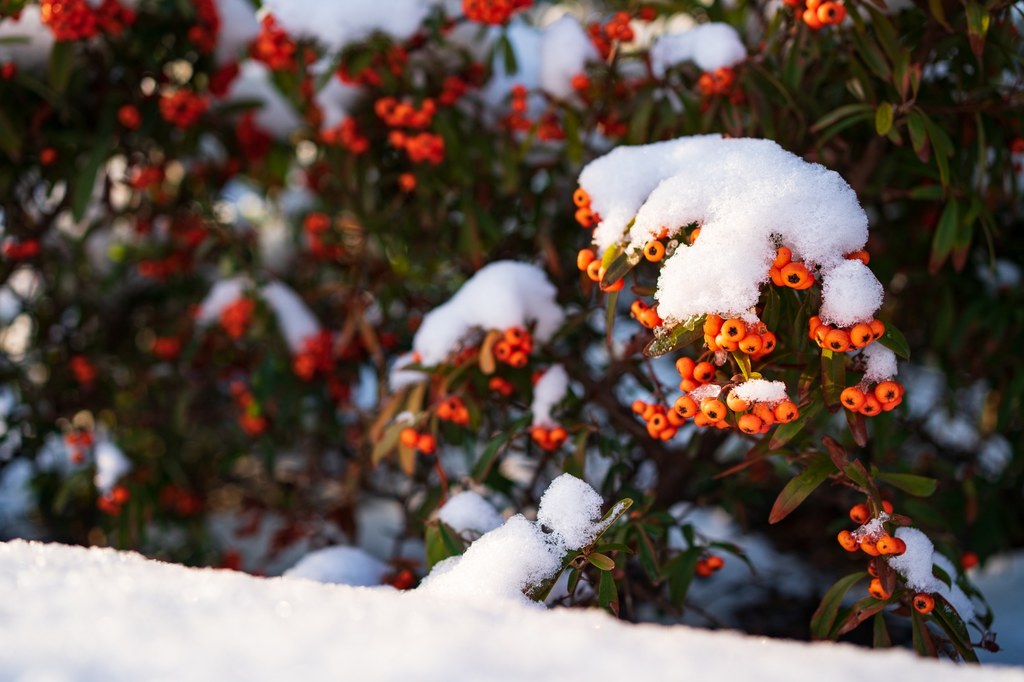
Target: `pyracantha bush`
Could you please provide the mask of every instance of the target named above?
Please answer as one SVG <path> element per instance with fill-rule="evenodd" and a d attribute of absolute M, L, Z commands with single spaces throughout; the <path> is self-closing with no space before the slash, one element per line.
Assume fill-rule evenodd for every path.
<path fill-rule="evenodd" d="M 549 604 L 599 605 L 632 620 L 677 620 L 812 638 L 858 637 L 869 618 L 875 646 L 911 642 L 922 653 L 974 660 L 976 647 L 995 648 L 991 613 L 965 572 L 994 553 L 1024 544 L 1021 377 L 1010 369 L 1022 342 L 1020 255 L 1024 90 L 1018 9 L 1004 2 L 650 2 L 211 0 L 0 0 L 0 534 L 132 548 L 186 563 L 278 573 L 313 548 L 358 545 L 376 557 L 338 551 L 333 559 L 372 566 L 376 581 L 445 593 L 503 564 L 500 536 L 536 549 L 528 575 L 509 576 L 503 588 Z M 715 603 L 715 585 L 749 586 L 749 609 Z M 769 561 L 746 551 L 764 536 L 777 548 Z M 583 505 L 579 524 L 564 500 Z"/>

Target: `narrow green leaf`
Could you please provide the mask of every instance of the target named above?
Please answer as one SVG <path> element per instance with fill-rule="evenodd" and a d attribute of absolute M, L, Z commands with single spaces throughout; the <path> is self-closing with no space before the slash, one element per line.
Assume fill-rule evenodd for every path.
<path fill-rule="evenodd" d="M 57 94 L 62 94 L 69 83 L 75 60 L 74 49 L 74 43 L 67 41 L 59 41 L 54 43 L 50 56 L 49 69 L 49 84 Z"/>
<path fill-rule="evenodd" d="M 965 624 L 959 614 L 941 594 L 934 594 L 935 602 L 935 607 L 932 612 L 934 619 L 946 633 L 962 658 L 966 661 L 975 663 L 979 660 L 972 647 L 969 633 Z"/>
<path fill-rule="evenodd" d="M 687 323 L 678 325 L 668 332 L 658 335 L 647 344 L 643 351 L 644 355 L 651 358 L 659 357 L 689 345 L 703 336 L 703 330 L 702 326 L 705 318 L 701 316 Z"/>
<path fill-rule="evenodd" d="M 879 136 L 884 136 L 888 134 L 892 128 L 894 119 L 894 109 L 892 104 L 888 102 L 883 102 L 876 107 L 875 118 L 875 125 L 876 131 Z"/>
<path fill-rule="evenodd" d="M 615 283 L 629 273 L 639 262 L 642 258 L 638 252 L 631 256 L 624 253 L 619 253 L 607 266 L 604 274 L 600 282 L 600 287 L 607 287 Z"/>
<path fill-rule="evenodd" d="M 933 494 L 937 487 L 937 480 L 928 477 L 910 474 L 888 473 L 877 473 L 876 478 L 881 481 L 889 484 L 912 495 L 919 497 L 927 497 Z"/>
<path fill-rule="evenodd" d="M 830 407 L 840 404 L 839 395 L 846 386 L 846 358 L 844 353 L 835 353 L 827 349 L 822 349 L 821 353 L 822 373 L 822 390 L 826 405 Z"/>
<path fill-rule="evenodd" d="M 615 580 L 611 572 L 603 571 L 600 574 L 598 593 L 599 606 L 608 610 L 617 617 L 619 614 L 619 607 L 618 594 Z"/>
<path fill-rule="evenodd" d="M 587 556 L 588 562 L 597 568 L 602 571 L 612 571 L 615 567 L 615 561 L 606 555 L 598 552 L 593 552 Z"/>
<path fill-rule="evenodd" d="M 966 3 L 966 11 L 969 42 L 976 57 L 980 59 L 984 51 L 985 42 L 990 23 L 990 16 L 987 10 L 983 6 L 971 0 Z"/>
<path fill-rule="evenodd" d="M 928 6 L 933 18 L 941 24 L 948 32 L 952 32 L 953 30 L 949 24 L 945 15 L 944 6 L 942 0 L 928 0 Z"/>
<path fill-rule="evenodd" d="M 926 127 L 943 187 L 947 187 L 949 183 L 949 157 L 953 155 L 954 148 L 951 140 L 946 132 L 929 118 L 923 117 Z"/>
<path fill-rule="evenodd" d="M 637 525 L 637 532 L 638 539 L 637 546 L 637 553 L 642 567 L 649 580 L 656 585 L 660 582 L 660 571 L 657 560 L 657 552 L 651 539 L 642 526 Z"/>
<path fill-rule="evenodd" d="M 883 613 L 877 613 L 874 618 L 873 625 L 873 648 L 890 648 L 892 645 L 892 641 L 886 625 Z"/>
<path fill-rule="evenodd" d="M 929 272 L 934 275 L 939 271 L 949 255 L 956 235 L 958 223 L 958 201 L 950 200 L 946 205 L 940 217 L 933 239 L 929 262 Z"/>
<path fill-rule="evenodd" d="M 872 597 L 866 597 L 856 602 L 851 608 L 847 616 L 843 619 L 838 621 L 830 633 L 830 639 L 834 639 L 853 630 L 866 620 L 879 613 L 889 605 L 888 600 L 881 601 Z"/>
<path fill-rule="evenodd" d="M 478 482 L 482 481 L 486 477 L 502 449 L 531 421 L 533 415 L 525 415 L 511 424 L 508 429 L 491 440 L 474 466 L 471 474 L 473 479 Z"/>
<path fill-rule="evenodd" d="M 665 564 L 665 573 L 668 579 L 670 599 L 674 605 L 681 606 L 685 599 L 694 575 L 696 564 L 700 557 L 702 551 L 701 547 L 690 547 Z"/>
<path fill-rule="evenodd" d="M 82 220 L 92 198 L 98 172 L 109 155 L 111 138 L 103 137 L 94 147 L 88 158 L 76 177 L 73 189 L 71 209 L 73 218 L 76 222 Z"/>
<path fill-rule="evenodd" d="M 811 132 L 817 133 L 837 122 L 855 116 L 863 116 L 872 112 L 872 105 L 866 104 L 851 104 L 842 106 L 827 114 L 814 123 L 811 127 Z"/>
<path fill-rule="evenodd" d="M 925 624 L 924 617 L 915 610 L 911 610 L 912 628 L 912 635 L 913 645 L 918 654 L 922 656 L 936 658 L 937 654 L 935 645 Z"/>
<path fill-rule="evenodd" d="M 810 624 L 811 638 L 817 640 L 827 639 L 837 618 L 843 600 L 849 590 L 860 581 L 867 577 L 867 573 L 862 571 L 845 576 L 836 582 L 826 593 L 812 617 Z"/>
<path fill-rule="evenodd" d="M 450 557 L 460 555 L 465 549 L 463 542 L 447 525 L 439 521 L 431 521 L 426 525 L 425 536 L 426 566 L 428 570 L 441 561 Z"/>
<path fill-rule="evenodd" d="M 927 151 L 928 140 L 927 135 L 925 121 L 923 114 L 915 109 L 913 109 L 908 113 L 907 123 L 913 148 L 920 158 L 922 153 Z M 927 155 L 920 160 L 927 161 Z"/>
<path fill-rule="evenodd" d="M 834 465 L 830 459 L 821 455 L 817 455 L 811 460 L 803 471 L 788 482 L 777 498 L 770 513 L 769 524 L 777 523 L 787 516 L 801 504 L 810 494 L 836 470 Z"/>
<path fill-rule="evenodd" d="M 881 344 L 892 351 L 901 358 L 906 359 L 910 359 L 910 350 L 909 345 L 905 337 L 901 331 L 891 324 L 887 324 L 886 329 L 882 336 L 878 341 Z"/>

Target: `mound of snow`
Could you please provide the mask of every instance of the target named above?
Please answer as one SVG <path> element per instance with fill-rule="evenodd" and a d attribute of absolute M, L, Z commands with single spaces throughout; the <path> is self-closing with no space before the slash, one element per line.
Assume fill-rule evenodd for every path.
<path fill-rule="evenodd" d="M 323 583 L 357 586 L 379 586 L 390 571 L 390 566 L 357 547 L 345 546 L 332 546 L 313 551 L 306 555 L 294 566 L 283 573 L 284 578 L 300 578 Z"/>

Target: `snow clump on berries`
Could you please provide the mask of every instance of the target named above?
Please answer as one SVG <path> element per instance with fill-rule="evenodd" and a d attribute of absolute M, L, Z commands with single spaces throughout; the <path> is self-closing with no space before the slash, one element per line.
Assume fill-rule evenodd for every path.
<path fill-rule="evenodd" d="M 337 51 L 352 43 L 361 41 L 376 33 L 382 33 L 398 40 L 408 39 L 420 28 L 432 4 L 431 0 L 391 0 L 384 2 L 377 0 L 349 0 L 332 2 L 321 0 L 263 0 L 262 11 L 273 15 L 276 20 L 292 37 L 315 39 L 330 49 Z"/>
<path fill-rule="evenodd" d="M 834 267 L 823 284 L 822 294 L 823 300 L 819 315 L 824 323 L 837 327 L 850 327 L 858 323 L 871 321 L 875 312 L 881 307 L 884 293 L 883 287 L 868 267 L 862 261 L 850 259 L 843 262 Z"/>
<path fill-rule="evenodd" d="M 542 32 L 539 51 L 540 61 L 539 84 L 541 89 L 555 99 L 564 100 L 568 99 L 573 95 L 572 80 L 574 76 L 584 73 L 587 61 L 596 61 L 599 57 L 596 49 L 580 23 L 576 18 L 570 15 L 565 15 L 559 19 L 545 27 Z"/>
<path fill-rule="evenodd" d="M 541 499 L 537 517 L 538 522 L 551 529 L 554 536 L 568 549 L 579 549 L 589 544 L 594 540 L 599 529 L 603 499 L 592 487 L 585 482 L 569 474 L 563 474 L 551 482 Z"/>
<path fill-rule="evenodd" d="M 132 465 L 130 461 L 116 444 L 107 440 L 102 440 L 96 444 L 94 454 L 96 470 L 94 477 L 94 484 L 99 491 L 105 495 L 110 493 L 119 479 L 131 471 Z"/>
<path fill-rule="evenodd" d="M 711 22 L 693 27 L 681 32 L 670 32 L 659 37 L 650 49 L 652 73 L 658 78 L 662 78 L 669 68 L 685 62 L 692 62 L 704 71 L 709 72 L 721 68 L 730 68 L 747 59 L 747 51 L 737 31 L 730 25 L 717 22 Z"/>
<path fill-rule="evenodd" d="M 552 426 L 556 424 L 551 416 L 552 409 L 565 398 L 568 390 L 569 377 L 564 367 L 560 364 L 556 364 L 547 369 L 534 386 L 534 394 L 531 409 L 533 416 L 532 426 Z"/>
<path fill-rule="evenodd" d="M 917 592 L 936 593 L 945 598 L 953 607 L 965 622 L 971 620 L 974 616 L 973 604 L 963 591 L 955 584 L 951 587 L 934 575 L 933 568 L 937 564 L 952 580 L 958 574 L 949 560 L 934 551 L 934 546 L 930 539 L 920 530 L 912 527 L 902 527 L 896 530 L 895 536 L 906 544 L 906 550 L 903 554 L 886 557 L 890 566 L 904 577 L 909 588 Z"/>
<path fill-rule="evenodd" d="M 429 366 L 442 362 L 471 331 L 535 326 L 532 338 L 541 343 L 548 341 L 564 321 L 564 313 L 555 300 L 557 290 L 550 282 L 542 269 L 534 265 L 511 261 L 499 261 L 486 266 L 473 275 L 452 298 L 426 315 L 414 338 L 413 349 L 419 354 L 423 364 Z"/>
<path fill-rule="evenodd" d="M 878 343 L 874 343 L 862 350 L 862 356 L 866 363 L 864 382 L 871 383 L 882 381 L 896 376 L 898 369 L 896 356 L 893 351 Z"/>
<path fill-rule="evenodd" d="M 466 490 L 451 496 L 437 512 L 437 518 L 460 534 L 471 531 L 482 534 L 487 533 L 501 526 L 505 521 L 494 507 L 476 492 Z"/>
<path fill-rule="evenodd" d="M 731 390 L 731 394 L 749 403 L 759 403 L 776 404 L 788 399 L 785 383 L 780 381 L 770 381 L 762 379 L 751 379 L 740 384 Z"/>

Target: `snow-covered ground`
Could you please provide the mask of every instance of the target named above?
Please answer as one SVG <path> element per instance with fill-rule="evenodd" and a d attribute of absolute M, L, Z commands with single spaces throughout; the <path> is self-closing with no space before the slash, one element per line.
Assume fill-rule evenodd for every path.
<path fill-rule="evenodd" d="M 1024 681 L 1024 669 L 978 668 L 918 659 L 906 651 L 872 652 L 846 645 L 793 643 L 690 628 L 624 624 L 598 611 L 547 610 L 506 600 L 469 600 L 382 588 L 360 588 L 289 578 L 258 578 L 230 571 L 187 568 L 149 560 L 132 553 L 16 541 L 0 544 L 0 680 L 276 680 L 544 680 L 589 678 L 835 681 L 872 679 Z"/>

